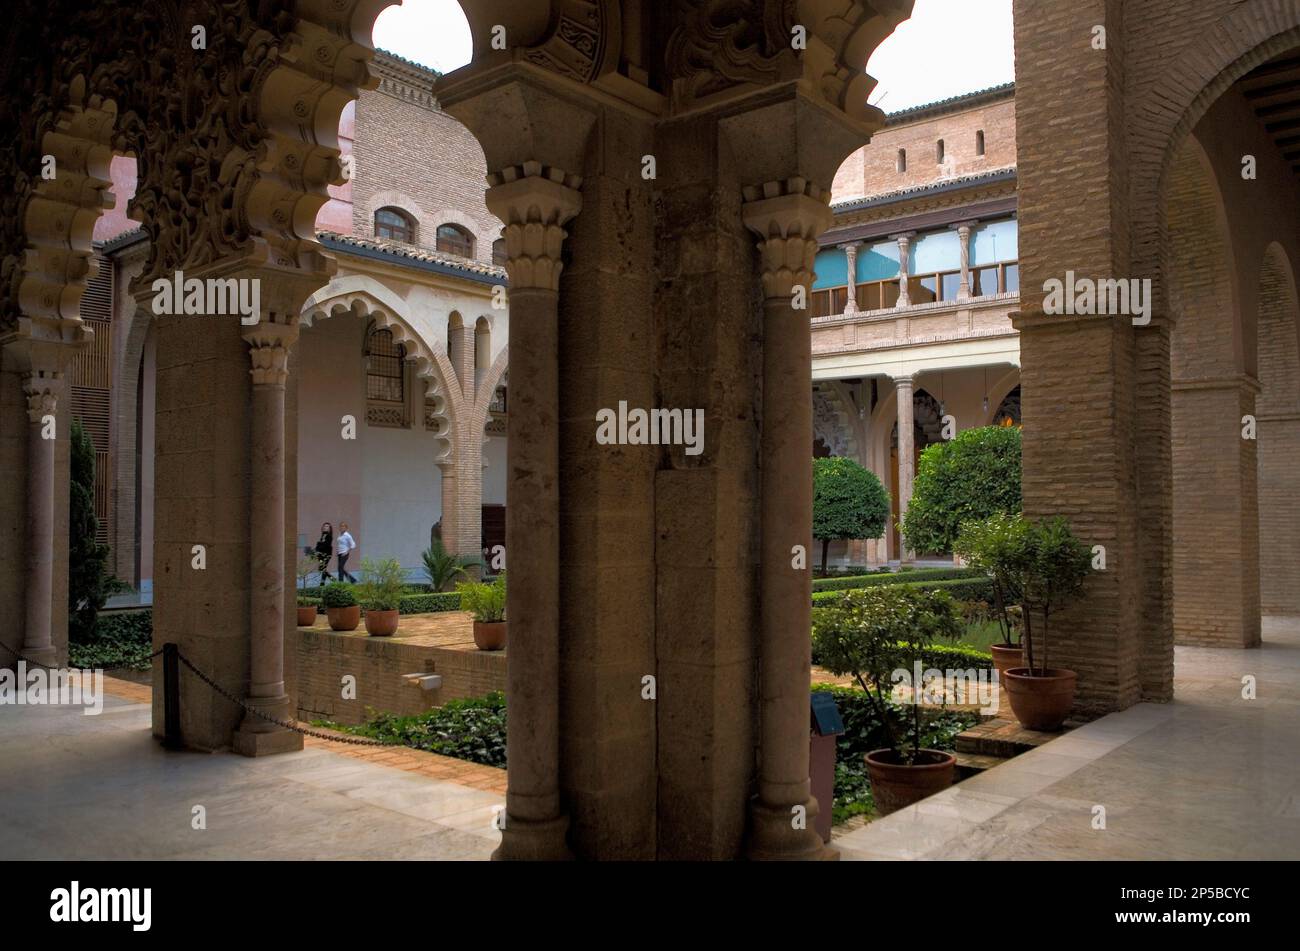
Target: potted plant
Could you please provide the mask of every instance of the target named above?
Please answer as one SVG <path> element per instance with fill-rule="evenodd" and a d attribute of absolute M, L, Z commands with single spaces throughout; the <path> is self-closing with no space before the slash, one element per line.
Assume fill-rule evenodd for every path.
<path fill-rule="evenodd" d="M 316 559 L 304 556 L 299 561 L 297 566 L 298 588 L 299 592 L 297 598 L 297 627 L 309 627 L 314 625 L 317 612 L 317 602 L 305 596 L 304 592 L 311 573 L 317 569 Z"/>
<path fill-rule="evenodd" d="M 396 559 L 391 558 L 374 561 L 367 558 L 362 561 L 360 583 L 357 587 L 357 593 L 365 611 L 365 623 L 368 634 L 372 636 L 390 636 L 396 632 L 399 621 L 399 606 L 405 583 L 405 571 Z"/>
<path fill-rule="evenodd" d="M 1012 709 L 1018 721 L 1029 730 L 1050 731 L 1060 729 L 1072 707 L 1077 683 L 1076 671 L 1049 665 L 1049 619 L 1080 594 L 1091 568 L 1091 551 L 1075 536 L 1064 518 L 1057 517 L 1028 523 L 1023 551 L 1015 560 L 1024 635 L 1025 665 L 1006 670 L 1003 680 Z"/>
<path fill-rule="evenodd" d="M 480 650 L 490 651 L 502 649 L 506 645 L 507 623 L 505 619 L 506 597 L 506 585 L 505 574 L 501 573 L 492 583 L 472 582 L 462 582 L 455 585 L 460 597 L 461 608 L 471 612 L 474 618 L 473 635 L 476 646 Z"/>
<path fill-rule="evenodd" d="M 937 639 L 957 640 L 963 630 L 954 600 L 945 592 L 901 585 L 852 590 L 828 606 L 813 608 L 813 638 L 822 666 L 839 675 L 850 674 L 868 698 L 889 740 L 889 746 L 866 754 L 867 769 L 876 810 L 884 816 L 952 785 L 956 758 L 946 751 L 921 748 L 924 733 L 921 684 L 913 684 L 911 694 L 895 698 L 896 672 L 906 671 L 909 681 L 926 647 Z"/>
<path fill-rule="evenodd" d="M 991 645 L 990 650 L 1001 683 L 1008 669 L 1025 665 L 1016 611 L 1021 593 L 1019 587 L 1026 547 L 1027 522 L 1019 515 L 1000 513 L 985 519 L 964 523 L 954 546 L 955 553 L 965 560 L 969 566 L 988 575 L 992 584 L 994 616 L 999 625 L 1002 643 Z"/>
<path fill-rule="evenodd" d="M 330 628 L 335 631 L 354 631 L 360 623 L 361 608 L 350 585 L 339 582 L 332 582 L 324 588 L 322 600 L 325 607 Z"/>
<path fill-rule="evenodd" d="M 467 569 L 481 565 L 481 561 L 471 557 L 448 553 L 439 539 L 435 538 L 428 549 L 422 553 L 425 574 L 434 592 L 441 592 L 459 578 L 467 575 Z"/>

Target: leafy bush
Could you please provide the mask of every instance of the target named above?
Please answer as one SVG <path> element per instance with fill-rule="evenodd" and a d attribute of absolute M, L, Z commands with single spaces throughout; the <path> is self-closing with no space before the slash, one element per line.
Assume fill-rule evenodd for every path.
<path fill-rule="evenodd" d="M 989 426 L 962 431 L 951 440 L 930 445 L 922 452 L 917 470 L 912 498 L 902 521 L 902 530 L 909 548 L 917 551 L 944 552 L 952 550 L 964 523 L 1000 513 L 1018 513 L 1021 509 L 1021 433 L 1018 427 Z"/>
<path fill-rule="evenodd" d="M 148 670 L 150 666 L 149 656 L 152 652 L 152 611 L 145 610 L 102 615 L 97 618 L 92 635 L 84 642 L 69 642 L 69 663 L 71 667 L 90 668 L 98 667 L 105 668 L 125 666 L 137 670 Z"/>
<path fill-rule="evenodd" d="M 440 540 L 434 539 L 430 547 L 422 553 L 425 574 L 433 591 L 442 592 L 459 577 L 467 575 L 466 569 L 482 565 L 481 561 L 476 558 L 448 553 Z"/>
<path fill-rule="evenodd" d="M 910 765 L 920 751 L 925 728 L 919 696 L 909 703 L 912 727 L 898 715 L 897 705 L 891 705 L 893 672 L 899 669 L 909 670 L 922 659 L 923 649 L 939 639 L 956 640 L 963 632 L 955 603 L 947 593 L 903 585 L 895 585 L 847 592 L 838 602 L 813 610 L 813 639 L 822 665 L 837 675 L 851 674 L 875 708 L 889 741 L 886 745 L 898 755 L 902 763 Z"/>
<path fill-rule="evenodd" d="M 357 605 L 358 601 L 351 586 L 341 582 L 332 582 L 325 586 L 322 597 L 322 602 L 326 608 L 344 608 Z"/>
<path fill-rule="evenodd" d="M 108 546 L 96 542 L 97 521 L 94 510 L 95 454 L 93 442 L 75 417 L 72 422 L 70 440 L 70 471 L 68 579 L 68 629 L 70 642 L 89 642 L 93 637 L 97 614 L 109 596 L 126 587 L 107 573 Z"/>
<path fill-rule="evenodd" d="M 878 478 L 871 472 L 852 460 L 840 457 L 813 459 L 813 537 L 822 541 L 821 571 L 825 574 L 830 541 L 834 540 L 875 538 L 881 536 L 890 513 L 890 501 L 888 493 Z"/>
<path fill-rule="evenodd" d="M 943 591 L 959 601 L 993 600 L 993 583 L 988 577 L 976 576 L 913 582 L 910 577 L 902 581 L 883 587 L 901 587 Z M 816 591 L 811 596 L 814 607 L 832 604 L 850 592 L 843 590 Z M 883 586 L 866 586 L 865 588 L 852 590 L 870 590 Z"/>
<path fill-rule="evenodd" d="M 387 611 L 398 610 L 404 586 L 405 571 L 396 559 L 390 558 L 376 561 L 367 558 L 362 561 L 360 582 L 356 587 L 356 595 L 367 611 Z"/>
<path fill-rule="evenodd" d="M 506 601 L 506 585 L 505 574 L 501 573 L 491 584 L 476 582 L 462 582 L 457 584 L 457 591 L 460 596 L 461 609 L 472 612 L 475 620 L 481 623 L 499 622 L 505 619 Z"/>
<path fill-rule="evenodd" d="M 506 709 L 504 692 L 496 691 L 483 697 L 449 701 L 441 706 L 415 716 L 396 716 L 383 713 L 358 726 L 342 726 L 330 723 L 323 724 L 350 733 L 382 740 L 486 765 L 505 768 L 506 764 Z"/>
<path fill-rule="evenodd" d="M 984 572 L 971 568 L 933 568 L 894 573 L 879 573 L 815 579 L 812 583 L 813 591 L 844 590 L 882 585 L 981 577 Z"/>
<path fill-rule="evenodd" d="M 458 610 L 460 606 L 460 594 L 453 592 L 447 593 L 430 593 L 407 595 L 402 597 L 399 601 L 399 612 L 404 615 Z"/>

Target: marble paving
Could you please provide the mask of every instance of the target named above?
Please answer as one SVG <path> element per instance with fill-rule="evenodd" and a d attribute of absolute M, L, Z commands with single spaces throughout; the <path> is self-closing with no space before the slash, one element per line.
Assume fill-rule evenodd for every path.
<path fill-rule="evenodd" d="M 833 839 L 845 859 L 1300 859 L 1300 619 L 1265 618 L 1262 648 L 1251 650 L 1176 648 L 1174 701 L 1169 704 L 1142 704 L 1093 722 L 902 811 Z M 1243 698 L 1243 678 L 1254 677 L 1255 699 Z"/>

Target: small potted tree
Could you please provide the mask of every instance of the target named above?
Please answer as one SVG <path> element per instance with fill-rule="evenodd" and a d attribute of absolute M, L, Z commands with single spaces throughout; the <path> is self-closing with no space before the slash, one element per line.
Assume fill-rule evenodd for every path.
<path fill-rule="evenodd" d="M 340 582 L 331 582 L 324 589 L 322 598 L 330 628 L 335 631 L 353 631 L 359 626 L 361 609 L 351 586 Z"/>
<path fill-rule="evenodd" d="M 989 647 L 1000 681 L 1004 678 L 1007 670 L 1024 665 L 1018 614 L 1021 594 L 1019 586 L 1026 556 L 1029 525 L 1019 514 L 998 513 L 982 520 L 973 520 L 965 522 L 954 544 L 954 551 L 972 568 L 983 571 L 990 578 L 993 596 L 993 615 L 998 623 L 1003 642 Z"/>
<path fill-rule="evenodd" d="M 399 606 L 405 582 L 405 572 L 398 561 L 392 558 L 375 561 L 367 558 L 362 561 L 360 582 L 357 588 L 357 594 L 362 605 L 365 609 L 365 627 L 370 636 L 391 636 L 397 631 L 399 620 Z"/>
<path fill-rule="evenodd" d="M 305 596 L 304 591 L 311 574 L 317 569 L 316 559 L 312 557 L 302 556 L 297 565 L 298 588 L 297 603 L 297 627 L 309 627 L 314 625 L 317 613 L 316 601 Z"/>
<path fill-rule="evenodd" d="M 506 574 L 502 573 L 490 584 L 479 582 L 459 582 L 455 588 L 460 595 L 461 608 L 472 613 L 474 618 L 473 635 L 476 646 L 479 650 L 490 651 L 499 650 L 506 646 L 507 624 L 505 619 L 506 597 Z"/>
<path fill-rule="evenodd" d="M 1012 710 L 1019 722 L 1028 729 L 1043 731 L 1059 730 L 1071 710 L 1076 690 L 1077 676 L 1074 670 L 1049 666 L 1049 618 L 1081 594 L 1091 567 L 1091 550 L 1074 536 L 1065 518 L 1057 517 L 1029 523 L 1022 552 L 1016 556 L 1008 570 L 1015 572 L 1019 592 L 1026 665 L 1008 669 L 1002 676 Z"/>
<path fill-rule="evenodd" d="M 424 572 L 434 592 L 443 592 L 460 577 L 467 575 L 467 569 L 478 566 L 482 563 L 476 558 L 448 553 L 440 540 L 435 538 L 428 549 L 422 553 Z"/>
<path fill-rule="evenodd" d="M 957 640 L 963 631 L 956 604 L 947 593 L 900 585 L 852 590 L 830 605 L 813 609 L 813 640 L 822 666 L 838 675 L 851 675 L 867 696 L 888 737 L 890 746 L 865 754 L 873 799 L 880 815 L 891 813 L 943 789 L 952 784 L 956 758 L 949 752 L 921 748 L 924 731 L 921 685 L 913 682 L 911 694 L 895 699 L 890 685 L 897 682 L 896 672 L 905 671 L 910 680 L 926 646 L 938 639 Z"/>

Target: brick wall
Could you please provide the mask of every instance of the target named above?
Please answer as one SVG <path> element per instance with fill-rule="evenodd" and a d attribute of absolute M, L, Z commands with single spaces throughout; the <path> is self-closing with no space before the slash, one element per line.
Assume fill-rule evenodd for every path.
<path fill-rule="evenodd" d="M 936 182 L 942 179 L 1016 166 L 1015 102 L 1009 90 L 990 103 L 986 97 L 974 96 L 972 105 L 924 108 L 914 116 L 910 112 L 900 113 L 863 148 L 853 153 L 839 169 L 833 185 L 833 200 L 840 201 L 885 193 Z M 897 171 L 898 149 L 906 149 L 907 161 L 906 171 Z M 985 155 L 977 155 L 977 134 L 981 130 L 984 134 Z M 936 145 L 941 138 L 944 143 L 944 164 L 937 162 Z"/>
<path fill-rule="evenodd" d="M 451 700 L 482 696 L 493 691 L 505 689 L 505 653 L 457 650 L 411 644 L 398 639 L 386 639 L 316 630 L 297 629 L 297 673 L 299 717 L 305 720 L 326 719 L 353 725 L 368 719 L 367 709 L 401 715 L 414 715 Z M 426 691 L 403 678 L 405 674 L 436 673 L 443 677 L 440 690 Z M 356 676 L 356 700 L 342 699 L 342 679 L 346 674 Z"/>

